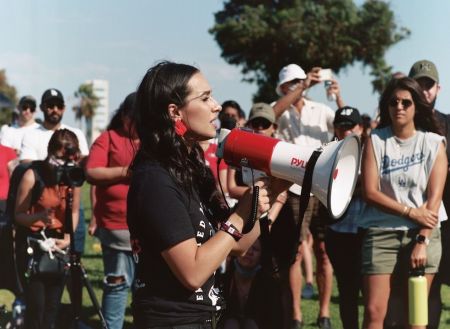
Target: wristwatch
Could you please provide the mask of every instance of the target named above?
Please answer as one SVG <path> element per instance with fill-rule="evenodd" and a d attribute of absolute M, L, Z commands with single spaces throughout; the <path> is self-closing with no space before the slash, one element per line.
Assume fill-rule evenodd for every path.
<path fill-rule="evenodd" d="M 417 234 L 415 239 L 416 241 L 416 243 L 421 244 L 429 245 L 430 241 L 427 237 L 421 234 Z"/>

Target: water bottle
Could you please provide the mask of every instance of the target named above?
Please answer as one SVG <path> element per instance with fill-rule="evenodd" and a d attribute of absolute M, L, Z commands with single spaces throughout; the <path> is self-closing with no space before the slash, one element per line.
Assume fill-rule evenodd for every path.
<path fill-rule="evenodd" d="M 19 298 L 16 298 L 12 305 L 12 318 L 13 328 L 19 328 L 23 326 L 24 325 L 25 311 L 26 307 L 24 302 Z"/>
<path fill-rule="evenodd" d="M 428 323 L 428 300 L 427 285 L 427 281 L 424 275 L 424 267 L 411 270 L 410 275 L 408 282 L 408 293 L 409 315 L 409 324 L 413 326 L 426 326 Z"/>
<path fill-rule="evenodd" d="M 335 102 L 336 100 L 336 94 L 330 91 L 329 88 L 331 87 L 332 83 L 332 81 L 331 80 L 327 80 L 323 82 L 326 90 L 327 96 L 327 100 L 331 102 Z"/>

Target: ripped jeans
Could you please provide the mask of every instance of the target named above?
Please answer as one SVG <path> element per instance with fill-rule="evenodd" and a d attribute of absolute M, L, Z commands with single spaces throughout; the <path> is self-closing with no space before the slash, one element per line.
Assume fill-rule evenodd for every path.
<path fill-rule="evenodd" d="M 129 290 L 133 283 L 135 267 L 131 251 L 116 250 L 102 244 L 104 271 L 105 277 L 103 283 L 102 311 L 109 329 L 122 329 L 123 325 Z"/>

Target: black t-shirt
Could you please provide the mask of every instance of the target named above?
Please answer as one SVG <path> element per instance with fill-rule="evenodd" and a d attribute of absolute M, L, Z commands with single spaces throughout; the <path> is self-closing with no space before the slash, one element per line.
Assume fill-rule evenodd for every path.
<path fill-rule="evenodd" d="M 198 322 L 210 318 L 212 312 L 221 308 L 223 299 L 216 283 L 215 275 L 211 276 L 201 288 L 194 292 L 187 289 L 180 283 L 161 256 L 161 252 L 188 239 L 195 238 L 198 246 L 207 241 L 214 233 L 213 227 L 204 214 L 203 206 L 196 194 L 188 195 L 173 181 L 168 172 L 158 164 L 153 162 L 146 162 L 140 164 L 135 168 L 128 195 L 127 206 L 127 217 L 134 257 L 136 264 L 136 278 L 132 305 L 135 324 L 138 327 L 165 326 Z"/>

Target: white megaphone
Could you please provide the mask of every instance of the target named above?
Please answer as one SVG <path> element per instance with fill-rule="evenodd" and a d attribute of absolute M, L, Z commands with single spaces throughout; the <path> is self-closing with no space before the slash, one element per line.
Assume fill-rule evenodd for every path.
<path fill-rule="evenodd" d="M 262 171 L 268 175 L 280 178 L 302 185 L 305 174 L 306 165 L 312 154 L 317 148 L 297 145 L 281 141 L 277 139 L 236 128 L 232 130 L 221 129 L 219 135 L 216 155 L 227 163 L 236 166 L 243 166 Z M 313 171 L 311 193 L 315 195 L 328 210 L 333 219 L 340 218 L 346 210 L 351 199 L 356 183 L 359 171 L 361 150 L 360 141 L 356 135 L 350 135 L 343 140 L 331 142 L 322 146 L 322 151 L 318 158 Z"/>

